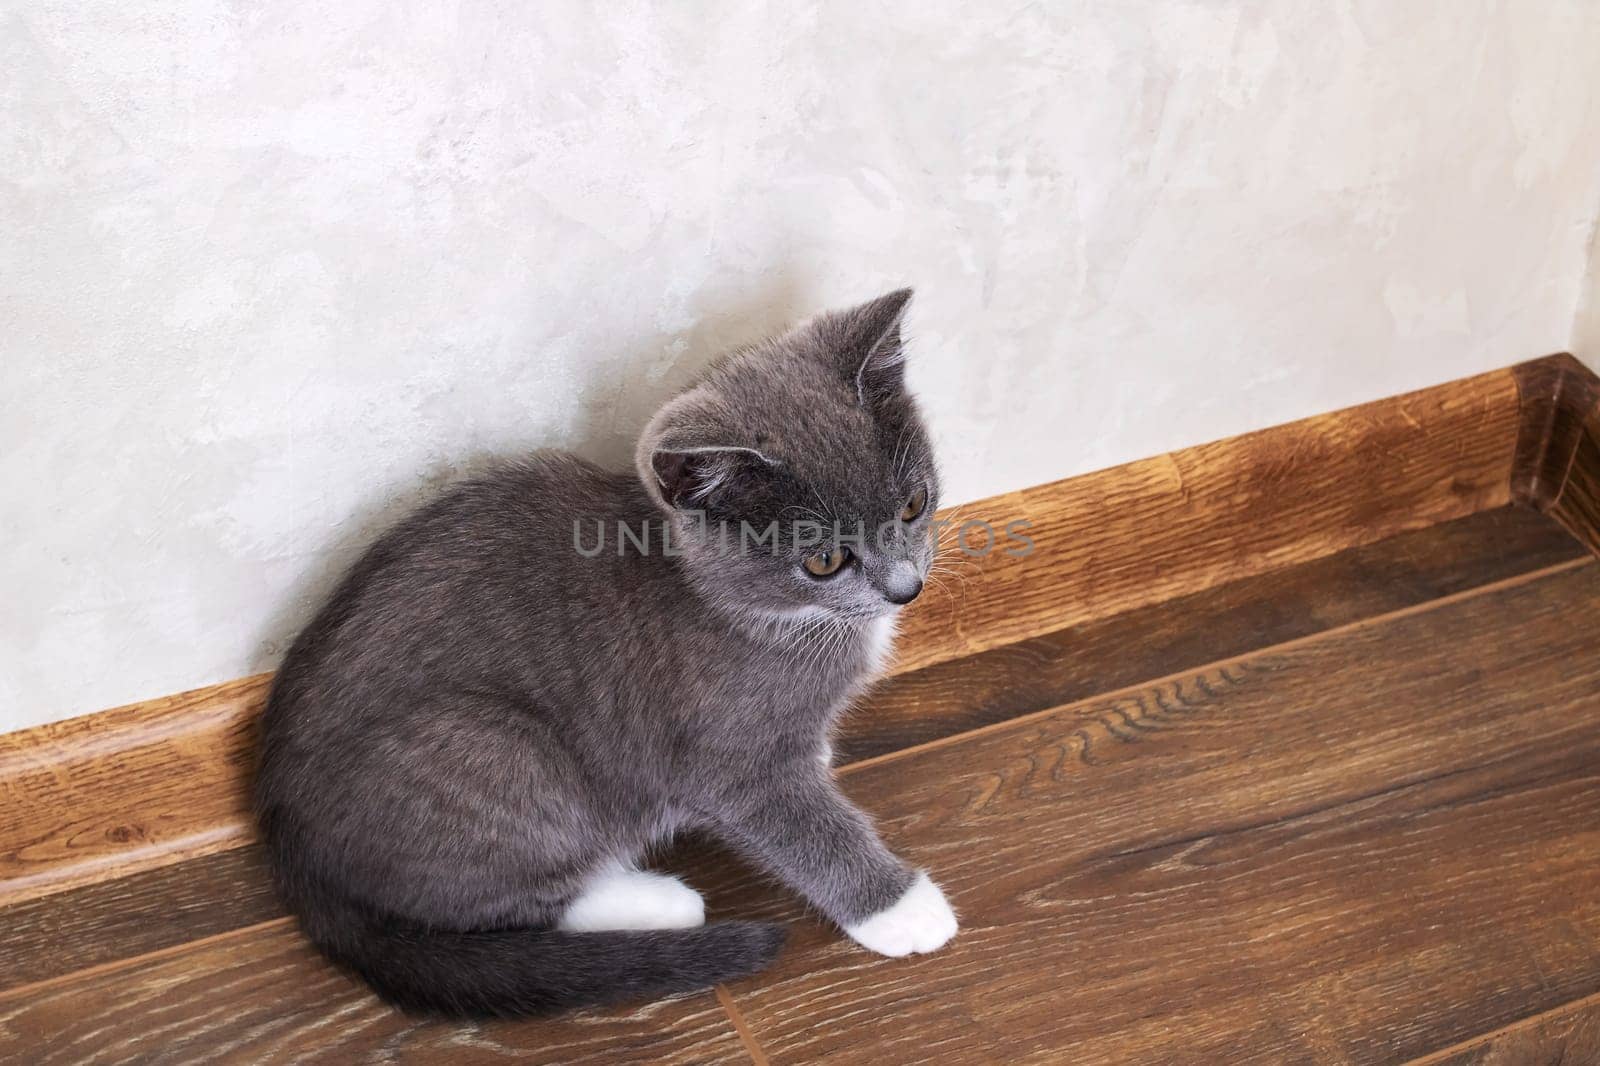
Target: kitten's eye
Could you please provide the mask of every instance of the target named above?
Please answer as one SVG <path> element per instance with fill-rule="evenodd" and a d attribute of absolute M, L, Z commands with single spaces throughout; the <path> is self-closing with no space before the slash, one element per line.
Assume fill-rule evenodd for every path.
<path fill-rule="evenodd" d="M 902 508 L 899 514 L 900 522 L 911 522 L 921 515 L 927 503 L 927 492 L 925 487 L 919 487 Z"/>
<path fill-rule="evenodd" d="M 805 570 L 814 577 L 822 578 L 834 575 L 849 561 L 851 554 L 848 548 L 842 546 L 819 552 L 806 557 L 802 564 Z"/>

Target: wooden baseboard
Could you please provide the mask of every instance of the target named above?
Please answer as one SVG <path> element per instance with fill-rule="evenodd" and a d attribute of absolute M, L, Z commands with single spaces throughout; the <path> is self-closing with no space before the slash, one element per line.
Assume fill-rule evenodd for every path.
<path fill-rule="evenodd" d="M 949 589 L 925 595 L 909 612 L 896 673 L 904 673 L 1023 639 L 1105 618 L 1503 505 L 1515 496 L 1554 515 L 1600 552 L 1600 418 L 1596 418 L 1593 375 L 1567 356 L 1552 358 L 982 501 L 956 509 L 957 522 L 979 517 L 998 529 L 1024 519 L 1035 550 L 1022 558 L 1001 552 L 963 562 Z M 0 827 L 0 906 L 239 846 L 252 838 L 247 799 L 256 723 L 271 678 L 263 675 L 0 736 L 0 792 L 8 816 Z"/>
<path fill-rule="evenodd" d="M 0 792 L 7 817 L 0 824 L 0 906 L 221 850 L 251 839 L 248 784 L 252 772 L 257 720 L 264 705 L 271 675 L 263 674 L 0 736 Z"/>
<path fill-rule="evenodd" d="M 1011 642 L 1019 637 L 1100 618 L 1505 504 L 1510 500 L 1509 473 L 1520 421 L 1515 374 L 1507 369 L 988 499 L 959 508 L 959 519 L 981 518 L 1000 529 L 1015 517 L 1028 519 L 1037 550 L 1023 559 L 997 553 L 970 562 L 967 586 L 960 597 L 924 597 L 909 614 L 898 666 L 909 670 Z"/>
<path fill-rule="evenodd" d="M 1519 501 L 1551 515 L 1591 550 L 1600 555 L 1600 377 L 1569 355 L 1558 355 L 1513 367 L 1523 413 L 1512 479 L 1513 496 Z"/>

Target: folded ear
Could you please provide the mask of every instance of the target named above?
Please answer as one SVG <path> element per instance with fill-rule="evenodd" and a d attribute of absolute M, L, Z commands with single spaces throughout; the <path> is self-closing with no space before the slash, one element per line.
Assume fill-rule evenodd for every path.
<path fill-rule="evenodd" d="M 762 475 L 761 468 L 773 462 L 754 449 L 739 447 L 704 446 L 677 450 L 658 449 L 651 454 L 650 463 L 661 501 L 674 509 L 719 509 L 719 505 L 747 496 Z"/>
<path fill-rule="evenodd" d="M 739 504 L 763 485 L 777 461 L 755 448 L 729 439 L 730 431 L 721 428 L 707 412 L 708 405 L 698 388 L 675 398 L 656 413 L 642 434 L 635 455 L 636 472 L 655 504 L 667 510 L 701 510 L 724 513 L 738 510 Z"/>
<path fill-rule="evenodd" d="M 901 333 L 901 324 L 913 294 L 912 288 L 901 288 L 842 313 L 843 337 L 839 343 L 843 368 L 849 372 L 857 393 L 858 402 L 865 406 L 903 389 L 905 356 Z"/>

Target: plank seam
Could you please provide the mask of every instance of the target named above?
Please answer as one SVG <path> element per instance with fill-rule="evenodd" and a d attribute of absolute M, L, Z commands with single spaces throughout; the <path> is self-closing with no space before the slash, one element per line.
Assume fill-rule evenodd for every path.
<path fill-rule="evenodd" d="M 1504 1036 L 1542 1023 L 1549 1020 L 1593 1007 L 1600 1007 L 1600 991 L 1527 1016 L 1497 1028 L 1406 1062 L 1403 1066 L 1433 1066 L 1457 1055 L 1483 1047 Z"/>
<path fill-rule="evenodd" d="M 1524 752 L 1404 778 L 1364 793 L 1306 806 L 1263 820 L 1225 826 L 1180 838 L 1154 841 L 1127 849 L 1086 855 L 1085 863 L 1123 860 L 1183 848 L 1199 842 L 1223 840 L 1259 832 L 1293 827 L 1296 823 L 1325 817 L 1345 810 L 1361 808 L 1485 770 L 1513 769 L 1528 753 Z M 1600 770 L 1584 775 L 1559 766 L 1555 771 L 1531 772 L 1513 776 L 1489 790 L 1470 792 L 1453 803 L 1467 804 L 1564 783 L 1600 777 Z"/>
<path fill-rule="evenodd" d="M 770 1066 L 769 1060 L 739 1011 L 731 994 L 724 985 L 719 984 L 714 987 L 717 998 L 755 1066 Z"/>
<path fill-rule="evenodd" d="M 1264 654 L 1279 653 L 1326 639 L 1397 621 L 1415 615 L 1552 577 L 1597 563 L 1596 557 L 1583 557 L 1556 564 L 1341 625 L 1203 664 L 1087 697 L 888 752 L 839 767 L 835 773 L 840 776 L 887 763 L 907 756 L 958 744 L 971 739 L 1028 724 L 1065 711 L 1123 697 L 1209 671 L 1239 664 Z"/>
<path fill-rule="evenodd" d="M 0 989 L 0 1003 L 11 1002 L 62 984 L 107 973 L 112 973 L 184 953 L 193 948 L 212 944 L 278 927 L 291 926 L 295 921 L 290 915 L 271 919 L 242 926 L 119 959 L 115 959 L 9 988 Z"/>

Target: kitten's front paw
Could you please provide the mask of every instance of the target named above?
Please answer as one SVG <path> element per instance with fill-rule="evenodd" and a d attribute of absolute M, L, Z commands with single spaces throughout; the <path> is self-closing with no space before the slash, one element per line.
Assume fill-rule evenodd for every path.
<path fill-rule="evenodd" d="M 899 957 L 914 953 L 927 953 L 942 947 L 958 931 L 957 919 L 940 888 L 929 879 L 926 873 L 919 873 L 916 879 L 896 903 L 859 923 L 845 928 L 847 934 L 865 948 L 886 956 Z"/>

